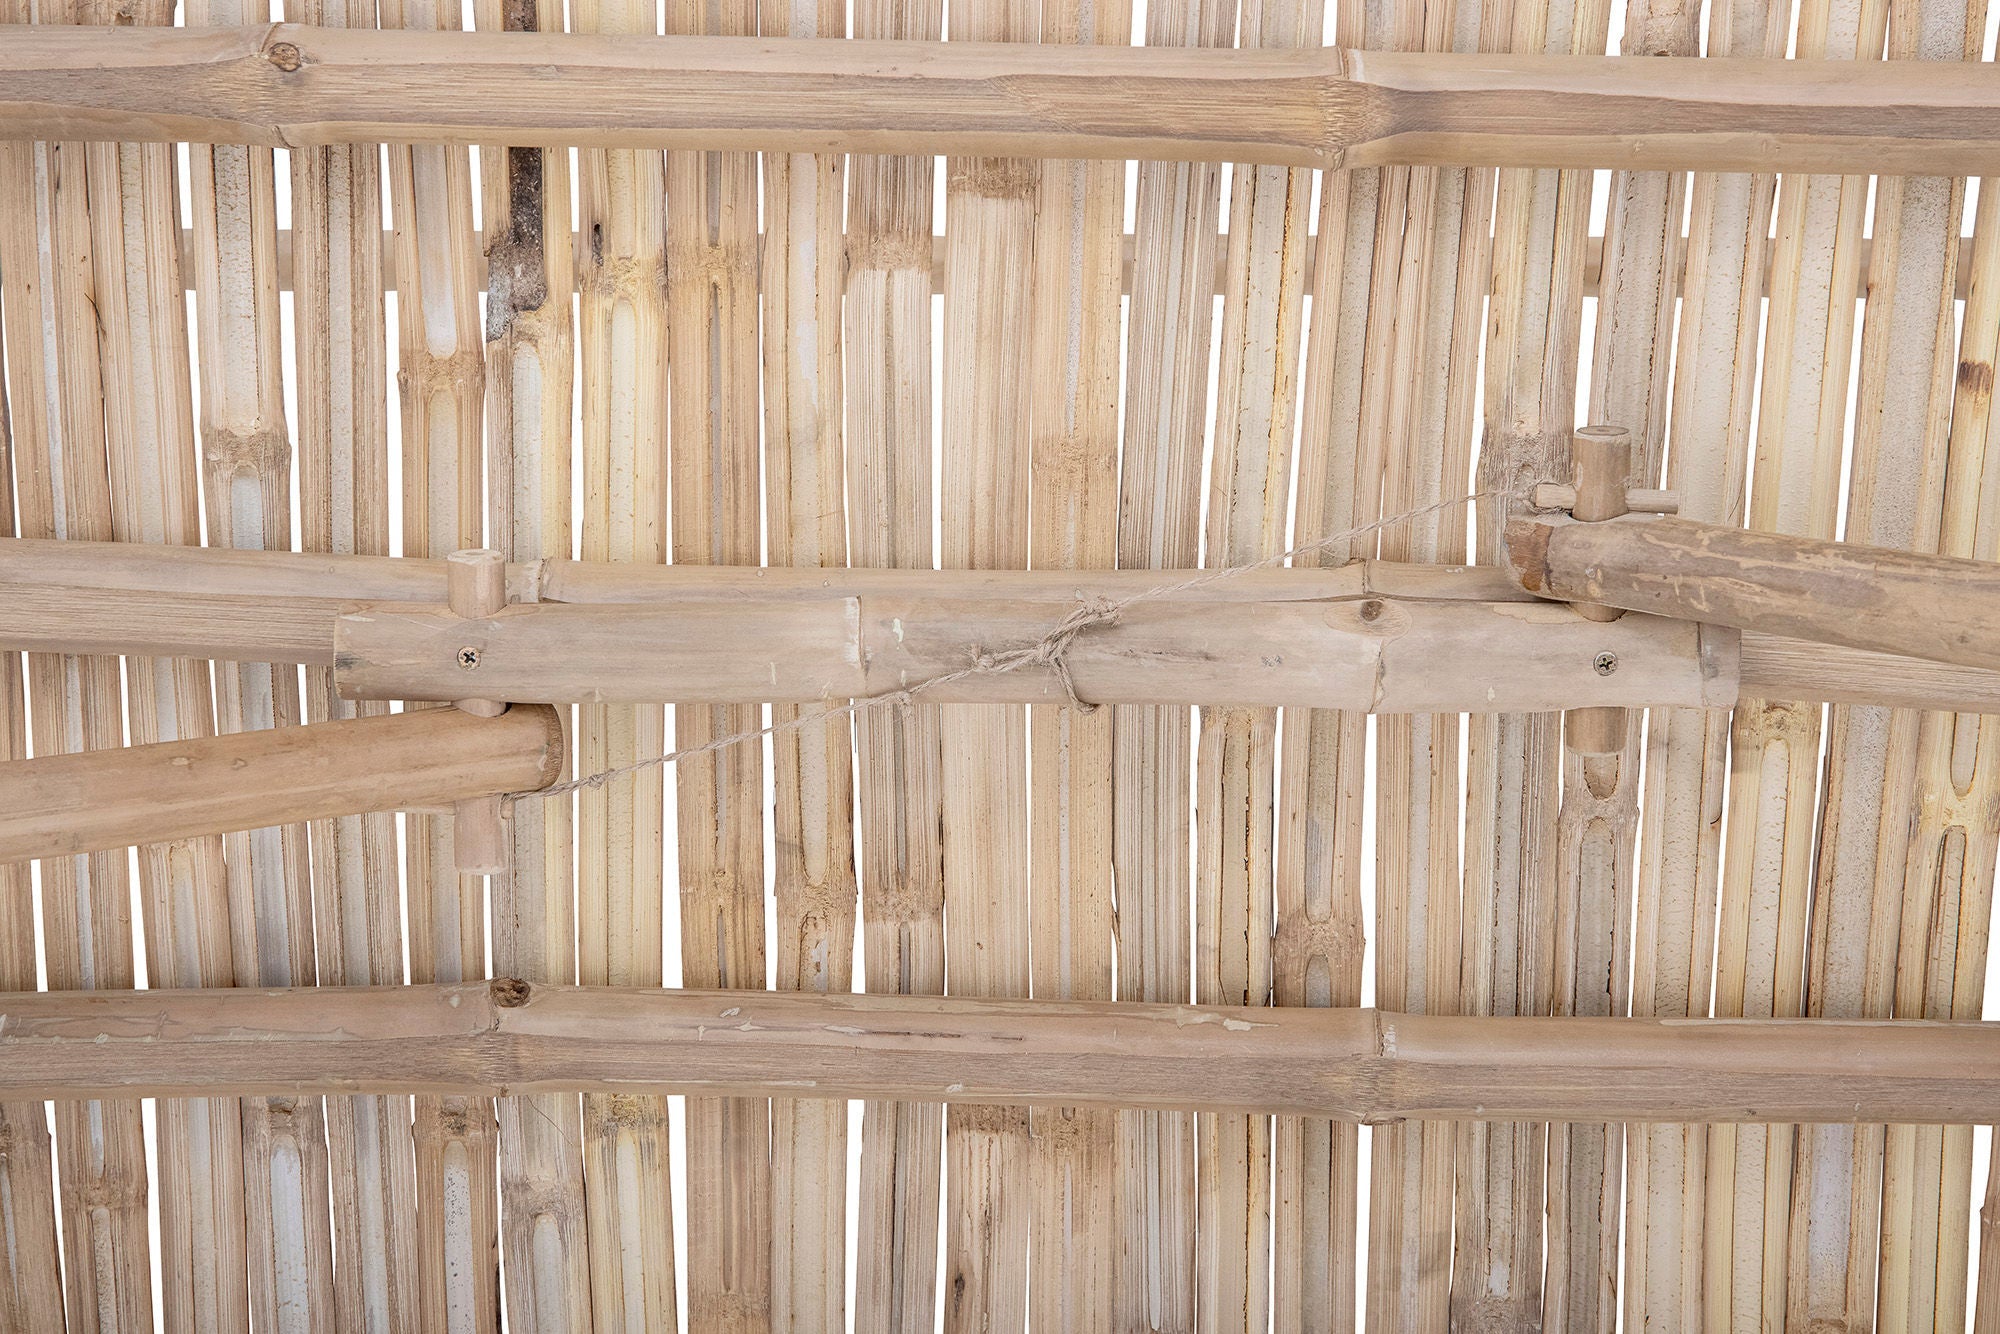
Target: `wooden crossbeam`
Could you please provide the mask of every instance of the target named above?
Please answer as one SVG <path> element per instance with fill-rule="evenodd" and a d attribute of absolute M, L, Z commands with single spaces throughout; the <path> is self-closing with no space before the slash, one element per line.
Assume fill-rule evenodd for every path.
<path fill-rule="evenodd" d="M 1801 639 L 1984 669 L 2000 668 L 2000 564 L 1796 537 L 1652 516 L 1629 516 L 1608 521 L 1520 520 L 1508 526 L 1508 556 L 1525 589 L 1542 596 L 1769 632 Z"/>
<path fill-rule="evenodd" d="M 0 862 L 67 855 L 377 811 L 441 806 L 463 799 L 542 788 L 560 777 L 564 742 L 561 722 L 554 709 L 520 704 L 491 719 L 447 709 L 405 713 L 0 763 Z"/>
<path fill-rule="evenodd" d="M 1363 1009 L 1252 1008 L 870 995 L 558 987 L 500 982 L 375 988 L 0 994 L 0 1099 L 343 1093 L 486 1095 L 573 1091 L 744 1096 L 872 1098 L 1295 1114 L 1351 1121 L 1438 1120 L 1985 1122 L 2000 1118 L 2000 1024 L 1975 1022 L 1739 1021 L 1418 1016 Z"/>
<path fill-rule="evenodd" d="M 1082 602 L 1146 594 L 1193 579 L 1200 571 L 1017 571 L 815 570 L 552 561 L 509 566 L 507 617 L 480 622 L 478 646 L 445 620 L 445 561 L 0 538 L 0 650 L 335 664 L 337 629 L 350 649 L 341 673 L 350 689 L 447 700 L 471 686 L 494 695 L 627 698 L 809 700 L 894 688 L 1033 641 Z M 2000 671 L 1711 626 L 1698 631 L 1639 619 L 1593 630 L 1520 588 L 1501 570 L 1362 561 L 1337 569 L 1271 569 L 1189 588 L 1131 607 L 1126 627 L 1104 626 L 1080 636 L 1071 654 L 1083 698 L 1214 703 L 1228 697 L 1282 705 L 1335 699 L 1388 711 L 1414 705 L 1425 691 L 1454 708 L 1562 708 L 1589 701 L 1635 707 L 1699 697 L 1719 707 L 1744 696 L 2000 712 Z M 969 679 L 928 696 L 935 702 L 1061 698 L 1051 672 Z M 462 647 L 482 647 L 480 666 L 468 673 L 456 660 Z M 571 634 L 589 634 L 604 658 L 579 653 Z M 1588 638 L 1588 680 L 1572 657 Z M 354 603 L 373 603 L 372 621 L 355 620 Z M 1601 652 L 1619 659 L 1609 675 L 1597 670 Z M 762 656 L 719 653 L 730 642 Z"/>
<path fill-rule="evenodd" d="M 1840 62 L 1380 53 L 1328 49 L 1187 51 L 1173 48 L 464 32 L 373 32 L 278 24 L 229 29 L 0 27 L 0 134 L 10 138 L 223 142 L 292 146 L 382 141 L 1212 160 L 1330 168 L 1401 163 L 1738 171 L 1787 170 L 1978 175 L 2000 173 L 2000 79 L 1987 63 Z"/>

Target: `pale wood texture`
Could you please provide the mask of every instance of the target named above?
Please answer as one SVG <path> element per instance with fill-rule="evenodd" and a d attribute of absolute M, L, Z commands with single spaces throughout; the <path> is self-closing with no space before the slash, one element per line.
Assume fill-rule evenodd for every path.
<path fill-rule="evenodd" d="M 888 44 L 659 40 L 489 34 L 411 38 L 280 24 L 202 33 L 104 29 L 66 36 L 26 29 L 6 35 L 0 71 L 0 131 L 19 139 L 64 132 L 94 138 L 228 142 L 290 147 L 373 141 L 755 150 L 1029 154 L 1048 157 L 1236 160 L 1299 167 L 1441 165 L 1990 173 L 2000 161 L 2000 122 L 1991 70 L 1972 66 L 1911 74 L 1891 67 L 1837 70 L 1824 63 L 1605 58 L 1602 40 L 1557 47 L 1517 42 L 1510 57 L 1307 49 L 1275 56 L 1256 40 L 1221 58 L 1158 48 L 1077 49 L 1045 44 L 1009 52 L 997 30 L 981 32 L 941 51 Z M 1532 7 L 1522 18 L 1560 32 Z M 753 22 L 720 25 L 740 36 Z"/>
<path fill-rule="evenodd" d="M 934 159 L 855 156 L 849 162 L 844 382 L 849 559 L 857 566 L 929 568 L 933 564 L 932 259 Z M 855 723 L 859 853 L 865 989 L 881 993 L 941 993 L 945 990 L 940 715 L 936 709 L 919 705 L 864 714 Z M 856 1325 L 901 1334 L 935 1330 L 944 1111 L 940 1103 L 876 1102 L 863 1107 L 856 1238 Z M 937 41 L 943 34 L 941 0 L 862 0 L 853 7 L 854 36 Z"/>
<path fill-rule="evenodd" d="M 548 785 L 560 773 L 564 738 L 555 712 L 545 707 L 522 704 L 491 720 L 446 710 L 342 720 L 268 734 L 254 732 L 10 761 L 0 775 L 8 799 L 0 815 L 0 858 L 51 857 L 270 826 L 274 821 L 311 819 L 445 803 L 460 797 L 527 791 Z"/>
<path fill-rule="evenodd" d="M 926 1096 L 967 1104 L 1063 1104 L 1235 1110 L 1355 1119 L 1501 1117 L 1601 1121 L 1664 1113 L 1681 1120 L 1909 1121 L 1986 1122 L 2000 1106 L 2000 1024 L 1972 1021 L 1824 1021 L 1754 1024 L 1713 1020 L 1420 1016 L 1354 1008 L 1176 1006 L 1132 1003 L 543 986 L 508 980 L 345 990 L 284 989 L 7 994 L 0 1093 L 37 1097 L 206 1093 L 220 1087 L 305 1092 L 335 1087 L 464 1094 L 609 1087 L 783 1097 Z"/>
<path fill-rule="evenodd" d="M 110 540 L 114 535 L 101 398 L 103 389 L 95 318 L 86 148 L 75 143 L 19 143 L 0 150 L 0 187 L 14 203 L 0 223 L 0 284 L 12 433 L 15 529 L 34 538 Z M 66 1244 L 60 1272 L 70 1327 L 93 1334 L 153 1329 L 147 1206 L 149 1184 L 140 1104 L 122 1100 L 73 1103 L 59 1109 L 54 1122 L 58 1217 Z M 48 987 L 102 989 L 132 987 L 136 978 L 126 857 L 96 854 L 47 860 L 40 868 L 42 952 Z M 38 755 L 52 755 L 123 742 L 118 660 L 43 654 L 26 658 L 27 722 Z M 21 1236 L 34 1253 L 42 1108 L 36 1107 L 24 1120 L 29 1213 Z M 31 16 L 25 0 L 7 0 L 0 16 L 19 23 Z M 31 1295 L 46 1314 L 50 1295 L 39 1281 Z M 25 916 L 30 900 L 24 893 L 9 908 Z M 228 1319 L 242 1312 L 240 1301 L 221 1312 Z M 46 18 L 74 17 L 55 5 Z M 26 967 L 35 968 L 31 936 Z"/>

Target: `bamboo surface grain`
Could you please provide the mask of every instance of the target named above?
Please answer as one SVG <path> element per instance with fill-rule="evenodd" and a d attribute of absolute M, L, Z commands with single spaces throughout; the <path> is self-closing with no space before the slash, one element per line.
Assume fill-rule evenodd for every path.
<path fill-rule="evenodd" d="M 2000 1253 L 1980 1137 L 2000 1116 L 1984 1005 L 2000 822 L 1993 365 L 2000 352 L 2000 199 L 1966 182 L 2000 172 L 1985 0 L 1354 0 L 1195 0 L 1147 9 L 1034 0 L 913 0 L 626 3 L 303 1 L 283 13 L 200 0 L 183 29 L 153 0 L 0 0 L 0 337 L 0 1329 L 1237 1330 L 2000 1328 Z M 1631 432 L 1630 516 L 1601 520 L 1610 483 L 1570 478 L 1571 431 L 1591 423 Z M 504 554 L 505 607 L 454 614 L 445 554 L 482 543 Z M 445 811 L 471 790 L 512 794 L 469 862 Z M 513 699 L 500 720 L 431 705 Z"/>

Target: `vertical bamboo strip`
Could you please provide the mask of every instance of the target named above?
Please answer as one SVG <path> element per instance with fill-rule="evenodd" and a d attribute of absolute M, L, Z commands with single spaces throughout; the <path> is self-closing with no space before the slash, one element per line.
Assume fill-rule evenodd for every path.
<path fill-rule="evenodd" d="M 760 560 L 757 156 L 749 153 L 678 151 L 666 155 L 668 333 L 671 350 L 672 555 L 676 563 L 755 564 Z M 697 987 L 763 988 L 766 982 L 761 743 L 747 743 L 682 764 L 677 769 L 678 844 L 684 985 Z M 691 1099 L 687 1105 L 689 1324 L 700 1329 L 762 1329 L 771 1318 L 771 1214 L 770 1105 L 767 1101 Z M 760 25 L 756 0 L 675 0 L 666 7 L 668 32 L 753 35 Z M 757 728 L 761 714 L 756 707 L 678 707 L 674 743 L 682 749 Z"/>
<path fill-rule="evenodd" d="M 579 156 L 583 249 L 579 256 L 584 488 L 583 555 L 588 559 L 660 563 L 666 555 L 668 289 L 666 267 L 665 160 L 658 152 L 584 150 Z M 584 1099 L 585 1159 L 594 1302 L 600 1327 L 629 1331 L 671 1327 L 677 1318 L 666 1099 L 592 1094 Z M 578 810 L 580 978 L 586 984 L 660 985 L 664 975 L 664 786 L 660 770 L 648 770 L 580 794 Z M 660 707 L 584 705 L 579 710 L 579 767 L 584 773 L 615 767 L 664 749 L 665 713 Z M 650 34 L 658 29 L 652 4 L 580 5 L 573 22 L 582 31 Z M 690 1219 L 710 1205 L 690 1194 Z M 691 1155 L 708 1151 L 690 1140 Z"/>
<path fill-rule="evenodd" d="M 1693 882 L 1694 897 L 1716 893 L 1719 917 L 1715 949 L 1714 1012 L 1719 1015 L 1798 1013 L 1797 971 L 1778 965 L 1800 947 L 1803 899 L 1786 887 L 1784 813 L 1759 836 L 1740 821 L 1759 817 L 1732 792 L 1728 860 L 1720 860 L 1723 804 L 1733 728 L 1729 715 L 1655 711 L 1650 722 L 1645 846 L 1641 850 L 1641 913 L 1666 900 L 1668 884 Z M 1711 523 L 1743 522 L 1762 314 L 1763 273 L 1771 259 L 1770 231 L 1776 175 L 1696 174 L 1690 188 L 1690 220 L 1666 479 L 1681 491 L 1684 514 Z M 1781 1318 L 1785 1233 L 1781 1204 L 1776 1228 L 1767 1228 L 1767 1198 L 1785 1199 L 1789 1192 L 1792 1133 L 1787 1127 L 1709 1126 L 1701 1191 L 1701 1323 L 1707 1327 L 1752 1327 Z M 1790 3 L 1744 0 L 1711 10 L 1707 49 L 1715 55 L 1783 55 L 1790 25 Z M 1786 740 L 1774 737 L 1759 753 L 1737 753 L 1736 781 L 1785 780 Z M 1673 1206 L 1662 1196 L 1652 1200 L 1648 1231 L 1638 1240 L 1648 1256 L 1647 1280 L 1632 1296 L 1653 1303 L 1664 1274 L 1651 1226 Z M 1692 844 L 1668 833 L 1666 811 L 1683 807 L 1701 812 Z M 1698 952 L 1687 990 L 1691 1008 L 1711 984 Z M 1773 719 L 1759 702 L 1743 709 L 1742 719 Z M 1800 753 L 1796 778 L 1811 782 L 1811 762 Z M 1669 994 L 1654 984 L 1655 1009 L 1664 1009 Z M 1722 868 L 1717 889 L 1706 887 L 1716 863 Z"/>
<path fill-rule="evenodd" d="M 14 456 L 18 532 L 27 537 L 108 540 L 113 536 L 105 447 L 83 145 L 21 142 L 0 147 L 0 187 L 13 205 L 0 222 L 0 307 L 4 307 L 12 430 L 29 446 Z M 134 1100 L 57 1104 L 55 1128 L 66 1304 L 71 1330 L 103 1334 L 153 1329 L 145 1160 L 140 1103 Z M 122 851 L 42 861 L 42 918 L 48 986 L 53 989 L 130 988 L 135 980 L 126 859 Z M 27 660 L 29 721 L 35 754 L 60 754 L 123 744 L 118 660 L 33 654 Z M 20 0 L 0 6 L 7 22 L 26 22 L 31 12 Z M 24 1139 L 32 1164 L 37 1136 Z"/>
<path fill-rule="evenodd" d="M 842 441 L 842 293 L 844 282 L 844 161 L 839 155 L 765 154 L 763 315 L 768 527 L 772 565 L 844 566 L 847 554 Z M 842 993 L 852 989 L 857 886 L 854 853 L 853 753 L 849 720 L 845 717 L 780 734 L 773 740 L 778 988 Z M 843 1101 L 784 1099 L 773 1103 L 773 1327 L 789 1330 L 837 1331 L 846 1329 L 847 1104 Z M 846 35 L 845 6 L 828 0 L 763 0 L 763 30 L 769 35 L 840 38 Z M 775 706 L 773 723 L 794 721 L 813 706 Z"/>
<path fill-rule="evenodd" d="M 1620 927 L 1631 912 L 1632 978 L 1609 997 L 1614 1012 L 1679 1015 L 1707 1014 L 1720 834 L 1719 809 L 1726 732 L 1698 710 L 1670 716 L 1657 710 L 1633 717 L 1634 734 L 1647 721 L 1652 784 L 1647 794 L 1644 865 L 1636 908 L 1619 908 L 1611 920 Z M 1598 301 L 1588 419 L 1633 432 L 1633 484 L 1654 485 L 1663 467 L 1675 318 L 1675 277 L 1682 264 L 1682 227 L 1688 179 L 1682 173 L 1620 172 L 1612 179 Z M 1618 1141 L 1625 1140 L 1629 1184 L 1625 1212 L 1625 1309 L 1635 1328 L 1694 1331 L 1701 1307 L 1701 1230 L 1706 1134 L 1702 1127 L 1647 1125 L 1603 1130 L 1601 1170 L 1616 1174 Z M 1638 780 L 1639 750 L 1629 747 L 1623 755 L 1566 760 L 1563 819 L 1607 832 L 1621 857 L 1640 813 L 1626 805 Z M 1698 54 L 1700 6 L 1675 0 L 1629 4 L 1621 54 L 1688 57 Z M 1618 1263 L 1617 1226 L 1605 1220 L 1596 1257 L 1571 1251 L 1573 1288 L 1581 1289 L 1579 1266 Z M 1604 878 L 1612 889 L 1627 889 L 1628 860 L 1588 868 L 1580 908 Z M 1616 1321 L 1616 1311 L 1598 1305 L 1571 1309 L 1571 1324 Z M 1615 1275 L 1599 1278 L 1598 1297 L 1615 1290 Z M 1585 868 L 1565 863 L 1565 877 Z"/>
<path fill-rule="evenodd" d="M 1575 372 L 1580 334 L 1582 259 L 1592 183 L 1589 172 L 1508 170 L 1497 177 L 1493 251 L 1494 295 L 1486 362 L 1485 429 L 1479 464 L 1480 489 L 1507 492 L 1564 471 L 1575 406 Z M 1559 769 L 1558 719 L 1552 715 L 1477 715 L 1469 727 L 1462 1008 L 1469 1013 L 1546 1013 L 1552 998 L 1557 785 Z M 1452 1300 L 1455 1323 L 1527 1324 L 1541 1319 L 1544 1126 L 1497 1122 L 1464 1129 L 1457 1175 L 1457 1245 Z M 1487 11 L 1483 44 L 1526 53 L 1602 52 L 1608 16 L 1602 0 L 1543 5 L 1530 2 Z M 1485 501 L 1479 524 L 1480 552 L 1490 558 L 1508 497 Z M 1566 1246 L 1567 1238 L 1550 1235 L 1548 1247 Z"/>
<path fill-rule="evenodd" d="M 844 383 L 850 557 L 855 565 L 929 569 L 933 562 L 932 377 L 932 235 L 934 159 L 855 156 L 850 160 Z M 856 718 L 866 989 L 931 995 L 944 992 L 941 757 L 938 710 L 920 705 L 865 713 Z M 856 1325 L 898 1334 L 935 1330 L 943 1123 L 943 1104 L 869 1102 L 863 1112 L 857 1239 Z M 855 36 L 935 41 L 943 35 L 939 0 L 862 0 L 852 9 Z"/>
<path fill-rule="evenodd" d="M 568 149 L 482 148 L 483 217 L 487 264 L 486 423 L 489 539 L 514 561 L 571 557 L 571 419 L 574 370 L 571 155 Z M 532 1095 L 499 1099 L 501 1251 L 505 1306 L 510 1327 L 549 1331 L 593 1328 L 581 1102 L 574 1095 Z M 573 809 L 569 800 L 546 800 L 515 808 L 507 872 L 488 884 L 495 975 L 562 984 L 577 982 Z M 561 5 L 483 0 L 476 13 L 480 28 L 504 31 L 562 31 Z"/>
<path fill-rule="evenodd" d="M 186 545 L 200 542 L 199 493 L 189 374 L 186 297 L 180 273 L 179 194 L 173 151 L 168 145 L 92 144 L 87 151 L 92 226 L 93 300 L 100 324 L 112 529 L 117 540 Z M 234 1099 L 159 1102 L 157 1143 L 163 1322 L 168 1330 L 248 1330 L 242 1118 Z M 231 914 L 220 835 L 142 848 L 138 860 L 144 907 L 149 978 L 152 986 L 219 987 L 233 982 Z M 212 736 L 216 727 L 210 670 L 206 662 L 134 659 L 126 667 L 131 739 L 136 744 Z M 161 6 L 139 16 L 148 23 L 171 23 L 171 11 Z M 85 12 L 92 22 L 111 22 L 111 13 Z"/>
<path fill-rule="evenodd" d="M 1031 560 L 1037 568 L 1109 568 L 1116 566 L 1124 162 L 1043 162 L 1035 219 L 1031 377 Z M 1112 709 L 1055 706 L 1030 709 L 1032 992 L 1040 998 L 1113 999 Z M 1034 1330 L 1102 1330 L 1111 1322 L 1119 1235 L 1115 1111 L 1036 1107 L 1032 1113 L 1034 1193 L 1030 1246 L 1030 1312 Z M 1128 45 L 1133 24 L 1126 0 L 1101 6 L 1048 0 L 1041 13 L 1042 41 Z"/>
<path fill-rule="evenodd" d="M 947 160 L 943 399 L 942 564 L 949 569 L 1026 568 L 1029 555 L 1032 288 L 1039 164 L 1023 159 L 953 158 Z M 1024 997 L 1030 990 L 1030 866 L 1026 710 L 1017 706 L 947 706 L 941 712 L 946 975 L 952 993 Z M 947 1110 L 946 1171 L 947 1196 L 944 1328 L 949 1331 L 1026 1329 L 1032 1173 L 1029 1115 L 1025 1108 L 953 1106 Z M 1032 40 L 1040 30 L 1035 0 L 982 0 L 952 14 L 951 39 L 983 41 Z"/>
<path fill-rule="evenodd" d="M 1877 186 L 1846 536 L 1876 545 L 1936 550 L 1943 523 L 1955 345 L 1954 291 L 1965 182 L 1941 177 L 1884 177 Z M 1838 706 L 1833 712 L 1807 983 L 1808 1014 L 1888 1016 L 1901 1000 L 1920 1013 L 1926 988 L 1920 943 L 1929 924 L 1900 902 L 1912 839 L 1919 731 L 1930 720 L 1906 711 Z M 1810 1132 L 1800 1156 L 1796 1201 L 1810 1200 L 1816 1213 L 1803 1244 L 1795 1234 L 1793 1269 L 1808 1274 L 1807 1310 L 1833 1312 L 1831 1284 L 1820 1279 L 1810 1255 L 1848 1219 L 1844 1309 L 1848 1327 L 1936 1328 L 1941 1178 L 1916 1169 L 1915 1154 L 1928 1141 L 1931 1161 L 1942 1167 L 1942 1130 L 1900 1127 L 1892 1142 L 1880 1126 Z M 1896 4 L 1890 11 L 1888 50 L 1892 59 L 1976 59 L 1985 26 L 1984 0 Z M 1908 921 L 1912 968 L 1898 977 L 1898 935 Z M 1893 1163 L 1884 1181 L 1885 1143 Z"/>
<path fill-rule="evenodd" d="M 388 556 L 391 544 L 382 227 L 381 148 L 358 146 L 295 150 L 292 154 L 293 271 L 302 550 Z M 334 1224 L 336 1328 L 384 1334 L 417 1322 L 415 1179 L 408 1097 L 329 1098 L 326 1104 Z M 318 822 L 311 829 L 320 982 L 324 985 L 383 985 L 404 981 L 403 934 L 395 818 L 390 812 Z M 310 722 L 389 712 L 386 704 L 341 701 L 328 669 L 308 668 L 305 702 Z M 304 21 L 330 26 L 374 26 L 374 6 L 314 1 L 296 15 Z"/>
<path fill-rule="evenodd" d="M 0 1330 L 22 1331 L 63 1328 L 63 1275 L 57 1238 L 55 1186 L 45 1107 L 41 1102 L 0 1102 L 0 1193 L 10 1204 L 0 1221 Z M 18 862 L 0 866 L 0 991 L 31 991 L 38 985 L 30 864 Z M 0 763 L 28 757 L 27 708 L 20 654 L 0 654 Z M 12 435 L 4 337 L 0 339 L 0 536 L 17 536 Z M 0 174 L 14 165 L 0 156 Z M 5 330 L 4 310 L 0 310 L 0 330 Z"/>
<path fill-rule="evenodd" d="M 1208 564 L 1235 564 L 1268 556 L 1286 546 L 1304 283 L 1304 251 L 1313 178 L 1308 171 L 1237 165 L 1233 171 L 1206 553 Z M 1198 757 L 1196 1000 L 1211 1004 L 1264 1005 L 1272 1000 L 1276 710 L 1202 709 Z M 1207 1115 L 1197 1118 L 1201 1187 L 1198 1216 L 1197 1323 L 1212 1330 L 1264 1329 L 1270 1319 L 1271 1121 L 1263 1116 Z M 1238 43 L 1245 48 L 1294 48 L 1317 40 L 1324 11 L 1296 0 L 1264 0 L 1243 8 Z"/>
<path fill-rule="evenodd" d="M 397 281 L 398 373 L 403 459 L 403 552 L 436 557 L 479 543 L 481 535 L 481 464 L 484 364 L 480 325 L 469 150 L 455 145 L 390 146 L 388 160 Z M 428 1329 L 491 1329 L 498 1322 L 496 1124 L 491 1099 L 420 1097 L 414 1107 L 419 1230 L 417 1264 L 422 1321 Z M 408 817 L 405 886 L 410 924 L 411 981 L 454 981 L 486 974 L 484 878 L 457 873 L 450 816 Z M 384 28 L 457 29 L 461 11 L 429 0 L 396 0 L 380 9 Z"/>
<path fill-rule="evenodd" d="M 1993 1151 L 1990 1155 L 1986 1196 L 1980 1211 L 1980 1247 L 1973 1321 L 1971 1327 L 1975 1334 L 1996 1334 L 2000 1329 L 2000 1135 L 1993 1140 Z"/>
<path fill-rule="evenodd" d="M 1907 549 L 1937 541 L 1953 368 L 1956 241 L 1963 210 L 1963 181 L 1937 177 L 1882 178 L 1877 185 L 1845 534 L 1849 540 Z M 1831 714 L 1808 946 L 1806 1013 L 1829 1017 L 1888 1016 L 1893 1010 L 1901 870 L 1908 854 L 1919 717 L 1910 711 L 1836 705 Z M 1882 1233 L 1885 1205 L 1892 1228 L 1911 1219 L 1911 1199 L 1883 1200 L 1883 1127 L 1812 1127 L 1801 1134 L 1794 1179 L 1788 1322 L 1856 1330 L 1876 1325 L 1878 1255 L 1888 1282 L 1882 1328 L 1905 1328 L 1910 1271 L 1927 1265 L 1912 1255 L 1926 1240 Z M 1965 0 L 1918 2 L 1889 9 L 1889 53 L 1900 58 L 1962 59 L 1970 20 L 1983 32 L 1983 14 L 1968 14 Z M 1800 34 L 1800 51 L 1870 58 L 1881 48 L 1881 13 L 1837 7 L 1823 17 L 1809 9 Z M 1880 1253 L 1877 1246 L 1894 1240 L 1902 1254 Z M 1937 1231 L 1933 1222 L 1927 1244 L 1934 1254 Z"/>
<path fill-rule="evenodd" d="M 1189 568 L 1199 561 L 1202 470 L 1213 337 L 1220 170 L 1215 164 L 1143 162 L 1138 169 L 1119 505 L 1118 562 L 1126 568 Z M 1121 1000 L 1187 1002 L 1192 995 L 1190 826 L 1192 715 L 1186 708 L 1120 706 L 1114 710 L 1113 831 L 1118 996 Z M 1181 1113 L 1122 1112 L 1119 1118 L 1118 1207 L 1121 1242 L 1115 1264 L 1114 1327 L 1122 1333 L 1187 1330 L 1195 1321 L 1196 1172 L 1193 1116 Z M 1148 7 L 1145 41 L 1156 46 L 1229 46 L 1236 7 L 1225 0 Z"/>
<path fill-rule="evenodd" d="M 1359 1005 L 1365 944 L 1360 885 L 1367 719 L 1364 715 L 1294 709 L 1288 716 L 1278 782 L 1273 1000 L 1286 1005 Z M 1375 247 L 1384 170 L 1365 169 L 1322 175 L 1311 323 L 1303 372 L 1305 387 L 1294 525 L 1299 541 L 1372 519 L 1380 494 L 1380 472 L 1362 480 L 1363 392 L 1371 349 L 1391 339 L 1395 314 L 1375 299 L 1400 276 L 1401 202 L 1393 203 L 1396 252 L 1384 269 Z M 1356 1292 L 1359 1135 L 1355 1128 L 1330 1121 L 1278 1118 L 1273 1135 L 1274 1320 L 1278 1328 L 1308 1330 L 1353 1329 Z M 1386 43 L 1380 7 L 1344 5 L 1337 10 L 1337 40 L 1342 46 L 1379 47 Z M 1377 1170 L 1371 1175 L 1373 1210 L 1398 1215 L 1396 1174 Z M 1357 552 L 1338 547 L 1319 553 L 1310 564 L 1344 564 Z M 1373 1265 L 1400 1248 L 1370 1238 Z M 1401 1127 L 1374 1132 L 1378 1158 L 1386 1138 L 1401 1136 Z M 1423 9 L 1420 3 L 1397 6 L 1399 17 Z M 1385 367 L 1380 351 L 1372 360 L 1378 375 Z"/>
<path fill-rule="evenodd" d="M 1897 1016 L 1979 1016 L 1982 1007 L 2000 807 L 1995 778 L 2000 732 L 1983 716 L 1934 714 L 1919 721 L 1913 827 L 1905 872 L 1894 1003 Z M 1878 1318 L 1882 1326 L 1966 1328 L 1973 1144 L 1970 1130 L 1891 1127 L 1886 1148 L 1881 1289 Z M 1999 555 L 1991 518 L 2000 472 L 1990 370 L 2000 349 L 2000 192 L 1981 191 L 1945 461 L 1943 511 L 1935 547 L 1945 554 L 1992 559 Z"/>

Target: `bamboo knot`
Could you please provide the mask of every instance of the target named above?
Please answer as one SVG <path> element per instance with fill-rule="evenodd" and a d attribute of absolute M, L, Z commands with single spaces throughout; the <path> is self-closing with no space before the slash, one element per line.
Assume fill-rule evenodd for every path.
<path fill-rule="evenodd" d="M 289 472 L 292 458 L 290 440 L 281 426 L 247 431 L 211 426 L 202 433 L 202 450 L 204 462 L 217 480 L 225 483 L 241 476 L 260 478 L 281 476 Z"/>

